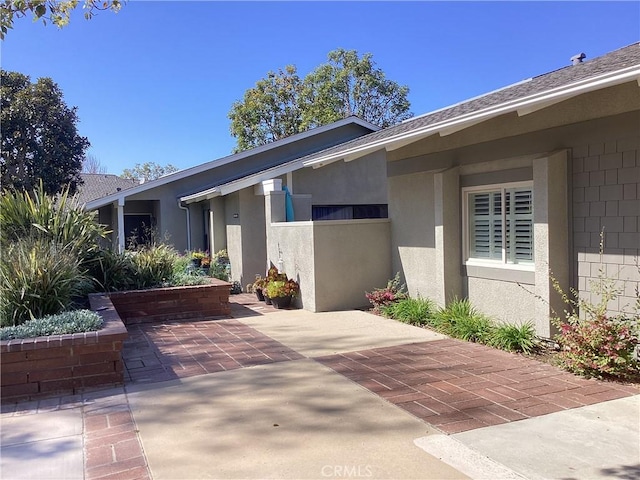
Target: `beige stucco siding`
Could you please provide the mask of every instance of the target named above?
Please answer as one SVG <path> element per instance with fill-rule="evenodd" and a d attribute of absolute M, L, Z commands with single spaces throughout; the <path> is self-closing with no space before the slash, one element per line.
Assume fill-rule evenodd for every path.
<path fill-rule="evenodd" d="M 389 217 L 393 219 L 391 223 L 392 267 L 393 272 L 403 272 L 411 297 L 419 296 L 433 298 L 437 295 L 435 268 L 435 225 L 433 205 L 434 201 L 433 187 L 434 183 L 433 174 L 425 173 L 417 173 L 412 175 L 389 178 L 389 196 L 392 200 L 389 206 Z"/>
<path fill-rule="evenodd" d="M 519 324 L 529 322 L 535 325 L 535 318 L 536 300 L 533 289 L 530 285 L 520 285 L 515 282 L 468 277 L 466 283 L 466 295 L 480 312 L 490 313 L 497 321 Z"/>
<path fill-rule="evenodd" d="M 386 158 L 383 152 L 377 152 L 354 161 L 348 162 L 339 161 L 318 169 L 306 168 L 295 171 L 293 177 L 293 191 L 297 194 L 312 194 L 312 205 L 371 204 L 387 204 L 386 167 Z"/>
<path fill-rule="evenodd" d="M 367 305 L 366 292 L 385 285 L 391 275 L 389 222 L 385 219 L 365 220 L 273 223 L 269 225 L 268 246 L 269 261 L 300 283 L 301 296 L 297 305 L 311 311 L 328 311 L 358 308 Z"/>
<path fill-rule="evenodd" d="M 458 168 L 462 188 L 469 180 L 487 184 L 534 178 L 534 197 L 541 201 L 536 217 L 536 250 L 538 255 L 535 274 L 491 271 L 474 270 L 471 276 L 463 264 L 461 251 L 457 260 L 462 274 L 462 294 L 468 296 L 477 307 L 500 320 L 519 321 L 535 320 L 540 334 L 551 334 L 548 318 L 548 308 L 542 309 L 535 297 L 537 289 L 547 289 L 550 299 L 548 267 L 558 276 L 567 278 L 567 285 L 577 286 L 582 297 L 590 297 L 590 281 L 596 278 L 602 261 L 604 270 L 616 281 L 622 295 L 609 305 L 611 313 L 621 312 L 635 300 L 635 289 L 640 283 L 640 275 L 633 264 L 640 251 L 640 134 L 640 98 L 637 84 L 628 84 L 572 99 L 522 117 L 512 114 L 497 118 L 448 136 L 432 136 L 400 149 L 388 152 L 389 208 L 392 230 L 393 269 L 403 271 L 411 293 L 432 296 L 439 286 L 431 287 L 434 276 L 431 270 L 440 268 L 434 256 L 433 215 L 427 210 L 437 211 L 431 177 Z M 600 231 L 605 228 L 605 246 L 602 258 L 598 255 Z"/>

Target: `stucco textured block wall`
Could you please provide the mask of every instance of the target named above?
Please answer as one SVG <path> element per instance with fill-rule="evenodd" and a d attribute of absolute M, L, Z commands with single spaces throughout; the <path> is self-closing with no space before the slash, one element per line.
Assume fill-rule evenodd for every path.
<path fill-rule="evenodd" d="M 295 301 L 295 305 L 314 312 L 359 308 L 368 304 L 364 293 L 378 287 L 383 287 L 391 276 L 390 243 L 390 222 L 385 219 L 323 221 L 313 222 L 285 222 L 269 224 L 268 249 L 269 261 L 300 284 L 301 296 Z"/>
<path fill-rule="evenodd" d="M 621 295 L 607 305 L 612 313 L 630 312 L 635 303 L 635 290 L 640 287 L 640 273 L 638 269 L 638 258 L 640 247 L 640 136 L 597 141 L 574 148 L 572 156 L 573 204 L 573 241 L 577 259 L 577 271 L 574 279 L 582 296 L 597 303 L 599 296 L 594 293 L 595 283 L 601 273 L 614 281 Z M 600 249 L 601 237 L 603 241 L 602 255 Z"/>

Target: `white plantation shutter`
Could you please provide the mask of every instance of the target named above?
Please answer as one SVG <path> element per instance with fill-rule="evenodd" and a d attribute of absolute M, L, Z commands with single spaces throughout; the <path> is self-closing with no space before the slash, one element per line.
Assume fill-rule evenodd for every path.
<path fill-rule="evenodd" d="M 530 187 L 513 188 L 469 193 L 468 198 L 469 258 L 496 260 L 508 263 L 531 263 L 533 259 L 533 193 Z"/>
<path fill-rule="evenodd" d="M 533 194 L 531 188 L 519 188 L 517 189 L 509 189 L 504 193 L 507 199 L 506 212 L 507 223 L 511 229 L 508 233 L 508 242 L 506 254 L 508 263 L 521 263 L 533 261 Z"/>

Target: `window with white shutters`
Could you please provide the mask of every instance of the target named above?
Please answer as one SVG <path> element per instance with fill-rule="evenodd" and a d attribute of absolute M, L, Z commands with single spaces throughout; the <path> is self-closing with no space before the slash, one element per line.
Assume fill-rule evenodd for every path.
<path fill-rule="evenodd" d="M 485 260 L 493 263 L 514 264 L 533 264 L 534 237 L 533 216 L 533 190 L 531 185 L 520 186 L 506 185 L 484 189 L 475 188 L 465 191 L 466 217 L 467 260 Z"/>

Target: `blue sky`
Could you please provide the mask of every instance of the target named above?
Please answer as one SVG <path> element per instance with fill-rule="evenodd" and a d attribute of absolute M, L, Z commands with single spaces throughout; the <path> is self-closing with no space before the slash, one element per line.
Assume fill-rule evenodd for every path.
<path fill-rule="evenodd" d="M 63 90 L 67 104 L 78 107 L 79 131 L 93 143 L 90 151 L 110 173 L 120 174 L 124 168 L 148 161 L 185 168 L 228 155 L 236 142 L 229 132 L 228 113 L 232 104 L 269 71 L 294 63 L 302 77 L 326 60 L 327 52 L 340 47 L 370 53 L 389 78 L 409 86 L 412 109 L 416 116 L 570 64 L 569 57 L 584 51 L 588 60 L 640 40 L 640 3 L 634 2 L 279 2 L 152 1 L 130 0 L 117 16 L 106 11 L 85 22 L 79 8 L 68 27 L 61 29 L 32 22 L 30 18 L 19 19 L 2 44 L 2 68 L 36 77 L 50 76 Z"/>

